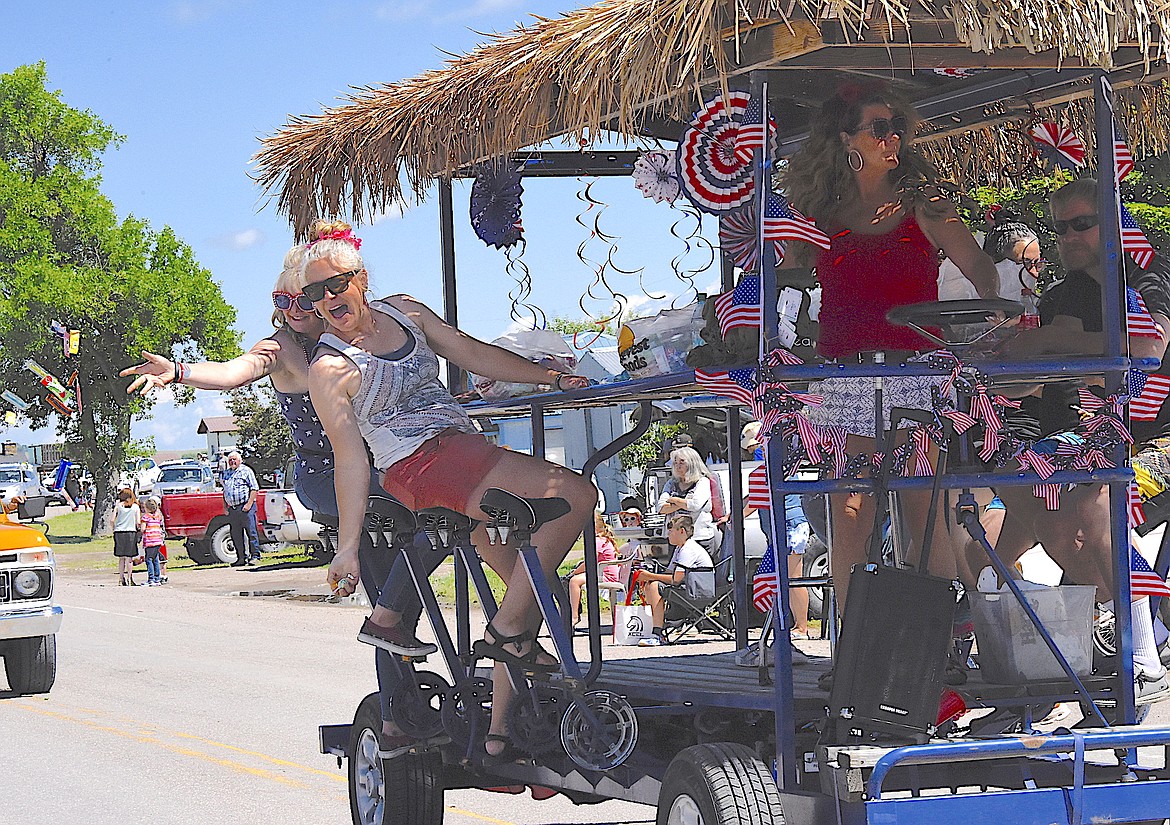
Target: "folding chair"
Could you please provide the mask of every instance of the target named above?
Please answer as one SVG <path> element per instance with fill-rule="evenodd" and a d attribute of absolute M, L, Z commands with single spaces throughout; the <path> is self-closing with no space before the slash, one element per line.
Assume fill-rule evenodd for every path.
<path fill-rule="evenodd" d="M 725 640 L 734 641 L 734 589 L 730 576 L 731 562 L 730 558 L 719 561 L 714 567 L 686 569 L 682 585 L 668 585 L 660 588 L 667 602 L 665 618 L 664 641 L 670 643 L 678 640 L 692 630 L 715 633 Z M 712 595 L 703 595 L 704 590 Z"/>

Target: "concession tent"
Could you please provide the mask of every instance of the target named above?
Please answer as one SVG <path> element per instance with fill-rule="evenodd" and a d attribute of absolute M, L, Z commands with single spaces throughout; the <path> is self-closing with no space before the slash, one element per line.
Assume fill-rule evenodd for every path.
<path fill-rule="evenodd" d="M 433 182 L 475 162 L 563 137 L 573 146 L 587 146 L 610 132 L 625 138 L 677 139 L 696 103 L 718 88 L 745 88 L 750 70 L 782 69 L 783 82 L 771 84 L 771 108 L 790 151 L 814 108 L 846 79 L 882 78 L 920 107 L 927 152 L 945 174 L 960 185 L 1004 182 L 1009 159 L 1020 157 L 1020 134 L 998 125 L 1024 126 L 1036 113 L 1072 126 L 1086 141 L 1092 157 L 1092 70 L 1108 69 L 1117 95 L 1118 115 L 1136 158 L 1168 149 L 1170 103 L 1164 83 L 1170 27 L 1170 5 L 1149 0 L 834 0 L 606 0 L 550 19 L 541 18 L 414 78 L 355 89 L 347 100 L 318 114 L 298 116 L 266 140 L 256 158 L 256 177 L 302 234 L 315 216 L 348 214 L 359 223 L 406 196 L 422 197 Z"/>

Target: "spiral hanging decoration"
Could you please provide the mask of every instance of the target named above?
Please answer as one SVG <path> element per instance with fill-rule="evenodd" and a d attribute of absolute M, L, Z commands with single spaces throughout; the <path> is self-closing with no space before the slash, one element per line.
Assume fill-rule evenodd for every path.
<path fill-rule="evenodd" d="M 713 245 L 701 234 L 702 224 L 702 213 L 688 202 L 681 207 L 673 203 L 670 208 L 682 214 L 670 227 L 671 234 L 683 243 L 684 249 L 671 260 L 670 265 L 677 279 L 685 284 L 684 288 L 674 299 L 671 304 L 672 309 L 690 303 L 695 297 L 681 300 L 689 295 L 696 296 L 700 293 L 694 283 L 694 278 L 711 267 L 717 258 Z M 706 253 L 706 262 L 695 268 L 683 269 L 683 265 L 693 252 Z M 686 233 L 680 228 L 692 220 L 694 225 Z"/>
<path fill-rule="evenodd" d="M 542 329 L 547 327 L 547 316 L 539 306 L 528 302 L 532 289 L 532 279 L 528 268 L 522 257 L 527 243 L 522 239 L 517 243 L 505 248 L 505 256 L 507 260 L 505 271 L 517 284 L 508 294 L 511 301 L 509 316 L 518 323 L 528 324 L 531 318 L 531 329 Z"/>
<path fill-rule="evenodd" d="M 589 179 L 578 178 L 578 182 L 584 184 L 575 196 L 586 205 L 585 209 L 576 215 L 575 222 L 589 233 L 577 248 L 577 258 L 594 273 L 594 278 L 579 298 L 578 304 L 586 318 L 595 323 L 607 323 L 621 316 L 628 301 L 627 296 L 612 289 L 606 278 L 606 271 L 611 265 L 612 246 L 617 237 L 604 232 L 600 224 L 600 216 L 609 206 L 592 195 L 592 188 L 597 179 L 593 177 Z M 611 313 L 604 318 L 596 318 L 586 305 L 587 299 L 611 302 Z M 595 261 L 586 255 L 586 251 L 595 238 L 607 245 L 606 260 Z M 591 222 L 587 222 L 586 216 L 597 209 Z"/>

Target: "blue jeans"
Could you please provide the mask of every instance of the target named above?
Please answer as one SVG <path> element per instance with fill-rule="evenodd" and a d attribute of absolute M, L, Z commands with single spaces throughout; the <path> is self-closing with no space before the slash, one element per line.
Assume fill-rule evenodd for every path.
<path fill-rule="evenodd" d="M 257 523 L 257 514 L 258 506 L 254 505 L 251 509 L 247 511 L 247 529 L 251 550 L 251 558 L 257 560 L 261 558 L 260 544 L 258 536 Z"/>
<path fill-rule="evenodd" d="M 405 627 L 413 628 L 421 615 L 421 605 L 401 555 L 390 570 L 384 554 L 375 553 L 369 534 L 363 529 L 359 546 L 359 560 L 361 580 L 371 603 L 378 603 L 402 614 Z M 336 500 L 334 473 L 330 471 L 300 475 L 295 479 L 294 490 L 301 503 L 313 511 L 337 517 L 339 513 Z M 379 687 L 382 719 L 390 719 L 389 698 L 403 677 L 403 668 L 408 667 L 380 648 L 375 648 L 375 663 Z M 380 473 L 370 468 L 370 493 L 384 494 L 380 482 Z M 393 592 L 394 600 L 387 605 L 387 597 Z"/>
<path fill-rule="evenodd" d="M 148 578 L 148 582 L 157 582 L 161 581 L 160 552 L 160 546 L 148 546 L 144 548 L 144 552 Z"/>

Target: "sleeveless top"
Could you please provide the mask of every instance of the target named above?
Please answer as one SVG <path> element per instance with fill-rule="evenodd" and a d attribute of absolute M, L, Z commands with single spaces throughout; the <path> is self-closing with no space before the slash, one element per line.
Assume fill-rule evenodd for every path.
<path fill-rule="evenodd" d="M 284 393 L 278 390 L 274 390 L 278 399 L 281 413 L 288 424 L 295 447 L 296 457 L 294 468 L 294 479 L 288 481 L 292 482 L 305 475 L 331 471 L 333 458 L 331 444 L 315 411 L 308 393 Z"/>
<path fill-rule="evenodd" d="M 143 528 L 142 542 L 144 547 L 154 547 L 164 544 L 165 537 L 162 527 L 163 520 L 161 512 L 157 512 L 153 514 L 143 511 L 141 517 Z"/>
<path fill-rule="evenodd" d="M 403 314 L 383 301 L 373 301 L 370 308 L 391 318 L 401 325 L 413 341 L 397 352 L 382 356 L 374 355 L 329 333 L 322 335 L 318 344 L 331 347 L 347 357 L 360 370 L 361 384 L 352 401 L 359 428 L 372 453 L 374 466 L 381 471 L 410 456 L 425 442 L 445 430 L 453 429 L 465 433 L 477 432 L 469 417 L 438 378 L 439 368 L 438 358 L 428 346 L 423 331 Z"/>
<path fill-rule="evenodd" d="M 837 358 L 875 350 L 922 350 L 935 348 L 928 340 L 910 328 L 894 326 L 885 320 L 890 308 L 921 302 L 938 300 L 937 282 L 939 271 L 938 251 L 923 233 L 912 210 L 897 227 L 883 235 L 867 235 L 843 229 L 832 236 L 830 249 L 818 252 L 816 273 L 822 289 L 818 351 L 825 358 Z"/>

